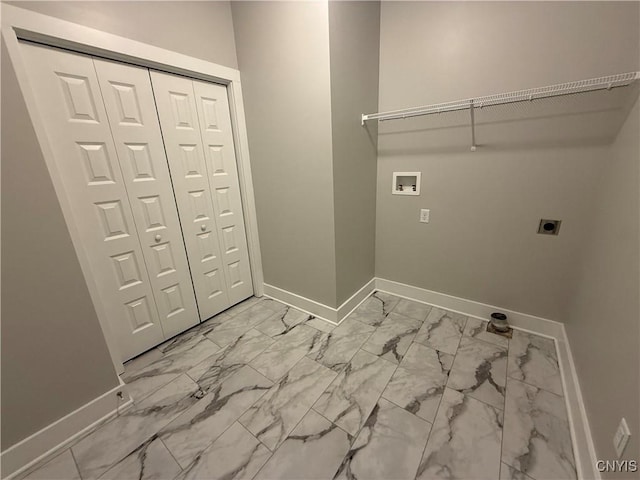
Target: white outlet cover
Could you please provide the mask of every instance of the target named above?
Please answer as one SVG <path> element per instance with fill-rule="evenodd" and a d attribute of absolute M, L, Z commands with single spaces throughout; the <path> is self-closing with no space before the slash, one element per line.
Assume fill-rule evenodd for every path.
<path fill-rule="evenodd" d="M 617 456 L 619 458 L 621 457 L 625 449 L 631 434 L 627 423 L 625 418 L 622 418 L 618 427 L 615 433 L 613 441 Z"/>

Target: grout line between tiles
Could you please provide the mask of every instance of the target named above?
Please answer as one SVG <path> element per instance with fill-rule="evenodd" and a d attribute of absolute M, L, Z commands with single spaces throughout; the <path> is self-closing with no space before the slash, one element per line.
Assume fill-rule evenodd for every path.
<path fill-rule="evenodd" d="M 507 378 L 510 379 L 517 381 L 526 385 L 551 394 L 559 397 L 563 399 L 565 398 L 563 394 L 562 395 L 542 387 L 529 383 L 517 378 L 511 376 L 507 374 Z M 563 392 L 564 394 L 564 389 Z"/>
<path fill-rule="evenodd" d="M 165 443 L 163 439 L 162 439 L 160 435 L 160 431 L 156 434 L 159 441 L 160 441 L 171 457 L 173 459 L 180 470 L 180 472 L 176 477 L 181 474 L 184 470 L 173 453 Z"/>
<path fill-rule="evenodd" d="M 509 346 L 509 342 L 507 342 L 507 345 L 500 345 L 478 337 L 474 336 L 467 335 L 463 333 L 462 337 L 460 338 L 466 338 L 477 341 L 496 347 L 508 350 Z"/>
<path fill-rule="evenodd" d="M 453 355 L 453 359 L 451 363 L 451 367 L 447 374 L 447 379 L 444 385 L 443 392 L 441 396 L 434 416 L 434 420 L 431 426 L 427 440 L 424 447 L 416 472 L 415 476 L 417 476 L 420 471 L 429 442 L 433 433 L 436 421 L 442 405 L 442 401 L 449 381 L 451 372 L 453 369 L 457 355 L 460 342 L 458 339 L 458 345 L 456 351 Z M 462 328 L 463 333 L 469 317 L 465 317 L 465 322 Z M 434 350 L 438 351 L 437 349 Z"/>
<path fill-rule="evenodd" d="M 269 448 L 249 431 L 247 427 L 240 422 L 240 418 L 252 407 L 263 398 L 266 394 L 276 383 L 266 377 L 258 372 L 247 364 L 243 363 L 244 367 L 252 368 L 252 370 L 268 380 L 274 384 L 268 389 L 258 398 L 250 405 L 241 412 L 234 421 L 209 443 L 205 445 L 203 449 L 194 458 L 190 464 L 197 458 L 205 454 L 206 451 L 210 449 L 210 447 L 232 427 L 236 422 L 244 428 L 251 436 L 255 438 L 257 442 L 263 445 L 267 450 L 271 452 Z M 185 470 L 180 464 L 175 457 L 167 445 L 163 443 L 169 452 L 177 463 L 181 470 L 181 472 Z M 183 415 L 186 411 L 176 418 L 176 419 Z M 235 371 L 232 375 L 233 376 L 237 374 Z M 202 401 L 206 396 L 198 401 Z M 219 382 L 221 383 L 225 381 L 226 379 Z M 160 436 L 161 429 L 158 433 Z M 161 441 L 163 439 L 159 437 Z"/>
<path fill-rule="evenodd" d="M 326 420 L 350 437 L 353 437 L 353 441 L 356 438 L 354 437 L 348 432 L 341 427 L 340 426 L 329 419 L 324 415 L 316 410 L 312 407 L 308 408 L 310 409 L 305 413 L 305 417 L 309 412 L 309 411 L 313 410 L 313 412 L 317 414 Z M 360 429 L 358 432 L 359 433 Z"/>
<path fill-rule="evenodd" d="M 506 407 L 507 393 L 507 389 L 509 374 L 508 376 L 509 359 L 510 355 L 509 355 L 511 344 L 508 340 L 507 349 L 507 371 L 505 377 L 505 389 L 503 405 L 503 418 L 501 435 L 500 456 L 499 471 L 498 469 L 499 478 L 502 478 L 503 459 L 504 441 L 504 434 L 507 416 Z"/>
<path fill-rule="evenodd" d="M 68 449 L 69 453 L 70 453 L 77 471 L 78 473 L 79 478 L 82 480 L 82 478 L 83 478 L 80 470 L 79 465 L 71 448 L 71 445 Z"/>
<path fill-rule="evenodd" d="M 260 444 L 264 446 L 270 453 L 269 457 L 267 459 L 263 464 L 256 472 L 255 474 L 245 480 L 251 480 L 257 477 L 259 474 L 265 467 L 273 457 L 275 454 L 275 452 L 271 452 L 268 448 L 268 447 L 258 440 Z"/>
<path fill-rule="evenodd" d="M 408 411 L 405 407 L 402 406 L 390 399 L 384 396 L 384 390 L 383 393 L 380 398 L 384 399 L 389 402 L 406 412 L 414 416 L 418 419 L 423 421 L 427 423 L 432 427 L 434 423 L 421 417 L 412 412 Z"/>
<path fill-rule="evenodd" d="M 250 408 L 262 399 L 267 392 L 275 383 L 245 363 L 244 363 L 242 368 L 247 367 L 274 384 L 268 389 L 250 405 L 245 408 L 229 426 L 207 444 L 204 447 L 196 457 L 191 461 L 193 462 L 198 456 L 202 455 L 236 422 L 240 424 L 244 428 L 260 443 L 262 444 L 270 451 L 266 445 L 255 437 L 239 420 Z M 169 448 L 164 442 L 160 436 L 158 438 L 162 441 L 165 446 L 174 459 L 183 472 L 183 469 Z M 237 375 L 237 371 L 230 376 L 219 382 L 222 383 L 233 376 Z M 203 400 L 208 396 L 206 394 L 203 398 L 198 400 L 194 405 Z M 174 419 L 172 422 L 187 412 L 187 410 Z M 158 433 L 159 436 L 162 430 L 162 429 Z"/>

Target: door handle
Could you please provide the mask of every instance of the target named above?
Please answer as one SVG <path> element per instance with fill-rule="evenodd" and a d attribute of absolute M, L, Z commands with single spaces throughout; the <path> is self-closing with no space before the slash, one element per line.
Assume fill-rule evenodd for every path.
<path fill-rule="evenodd" d="M 200 228 L 202 229 L 200 230 L 204 232 L 206 229 L 206 225 L 204 224 L 202 224 Z"/>
<path fill-rule="evenodd" d="M 158 233 L 155 237 L 155 241 L 158 242 L 162 241 L 161 240 L 161 235 L 159 234 Z"/>

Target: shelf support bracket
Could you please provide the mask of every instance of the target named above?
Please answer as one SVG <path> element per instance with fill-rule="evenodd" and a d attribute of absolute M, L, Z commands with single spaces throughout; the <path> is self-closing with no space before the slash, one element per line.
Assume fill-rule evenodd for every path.
<path fill-rule="evenodd" d="M 470 149 L 472 152 L 476 151 L 475 130 L 474 100 L 472 98 L 469 102 L 470 117 L 471 123 L 471 145 Z"/>

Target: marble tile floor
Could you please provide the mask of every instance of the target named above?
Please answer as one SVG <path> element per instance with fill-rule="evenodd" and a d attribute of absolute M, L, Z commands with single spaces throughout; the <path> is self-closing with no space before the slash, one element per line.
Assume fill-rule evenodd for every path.
<path fill-rule="evenodd" d="M 123 375 L 135 404 L 22 479 L 221 479 L 298 480 L 315 479 L 384 480 L 417 479 L 568 480 L 577 478 L 569 425 L 554 340 L 515 330 L 511 340 L 486 332 L 484 321 L 376 291 L 337 327 L 274 300 L 251 298 L 127 363 Z"/>

